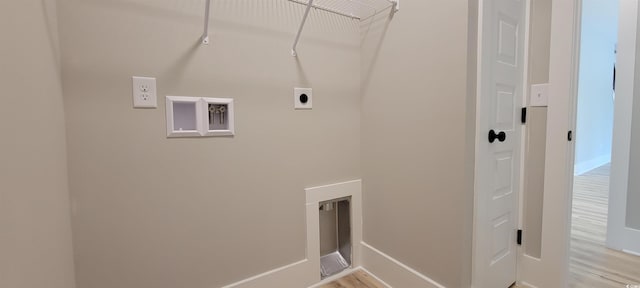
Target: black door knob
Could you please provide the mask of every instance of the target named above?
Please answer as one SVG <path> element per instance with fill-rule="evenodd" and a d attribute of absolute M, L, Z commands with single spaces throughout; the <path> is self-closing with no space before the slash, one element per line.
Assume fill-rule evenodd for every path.
<path fill-rule="evenodd" d="M 494 143 L 497 138 L 499 142 L 504 142 L 506 139 L 506 133 L 503 131 L 500 132 L 496 134 L 496 133 L 493 129 L 491 130 L 490 130 L 488 135 L 488 139 L 490 143 Z"/>

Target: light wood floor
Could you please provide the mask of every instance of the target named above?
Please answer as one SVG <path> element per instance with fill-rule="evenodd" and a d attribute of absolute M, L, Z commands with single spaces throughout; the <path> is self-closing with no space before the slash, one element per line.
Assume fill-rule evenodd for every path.
<path fill-rule="evenodd" d="M 640 284 L 640 257 L 635 256 L 609 249 L 605 247 L 608 203 L 610 165 L 606 165 L 574 178 L 573 214 L 572 219 L 571 254 L 570 267 L 571 271 L 570 280 L 570 287 L 618 288 L 624 287 L 628 284 Z"/>
<path fill-rule="evenodd" d="M 328 284 L 324 285 L 318 288 L 387 288 L 370 275 L 363 271 L 359 270 L 353 273 Z"/>

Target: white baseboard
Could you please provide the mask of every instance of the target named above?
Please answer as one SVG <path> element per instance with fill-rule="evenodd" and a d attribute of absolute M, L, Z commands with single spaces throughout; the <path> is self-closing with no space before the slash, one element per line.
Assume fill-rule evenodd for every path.
<path fill-rule="evenodd" d="M 535 286 L 524 281 L 518 283 L 518 287 L 529 288 L 539 288 Z"/>
<path fill-rule="evenodd" d="M 413 269 L 362 241 L 362 220 L 361 181 L 358 180 L 305 189 L 306 196 L 307 248 L 306 259 L 257 275 L 223 287 L 224 288 L 290 288 L 313 287 L 358 270 L 363 270 L 388 287 L 409 288 L 446 288 Z M 352 269 L 321 281 L 320 274 L 319 217 L 318 213 L 319 203 L 326 200 L 341 198 L 351 196 L 352 236 L 353 246 Z"/>
<path fill-rule="evenodd" d="M 607 155 L 603 155 L 593 158 L 589 160 L 583 161 L 579 163 L 575 163 L 574 168 L 574 175 L 580 175 L 599 167 L 610 162 L 611 160 L 611 156 L 612 155 L 608 154 Z"/>
<path fill-rule="evenodd" d="M 361 243 L 362 255 L 362 265 L 371 274 L 384 280 L 389 287 L 396 287 L 403 288 L 405 287 L 418 288 L 422 287 L 427 288 L 446 288 L 444 286 L 395 259 L 371 246 L 364 242 Z"/>
<path fill-rule="evenodd" d="M 365 272 L 370 276 L 376 280 L 380 283 L 383 284 L 384 287 L 388 288 L 392 288 L 392 286 L 385 282 L 385 281 L 378 277 L 374 274 L 365 268 L 364 267 L 360 267 L 359 270 L 361 270 Z"/>
<path fill-rule="evenodd" d="M 632 250 L 624 249 L 621 251 L 632 255 L 639 256 L 640 258 L 640 253 Z"/>
<path fill-rule="evenodd" d="M 310 263 L 307 259 L 294 263 L 266 272 L 243 280 L 223 287 L 221 288 L 271 288 L 269 287 L 295 288 L 306 287 L 311 285 L 313 277 L 310 273 Z M 317 276 L 319 279 L 319 272 L 316 272 Z"/>
<path fill-rule="evenodd" d="M 361 242 L 361 262 L 363 266 L 350 269 L 319 282 L 319 270 L 315 269 L 317 265 L 313 265 L 306 259 L 295 263 L 272 270 L 223 287 L 224 288 L 284 288 L 317 287 L 358 270 L 362 270 L 366 272 L 384 285 L 389 288 L 397 287 L 402 288 L 406 287 L 417 288 L 446 288 L 446 287 L 371 246 L 364 242 Z"/>

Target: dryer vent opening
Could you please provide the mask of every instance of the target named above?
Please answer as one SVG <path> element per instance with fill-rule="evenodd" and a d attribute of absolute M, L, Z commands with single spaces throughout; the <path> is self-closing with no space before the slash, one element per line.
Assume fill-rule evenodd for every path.
<path fill-rule="evenodd" d="M 336 274 L 350 267 L 352 263 L 351 220 L 351 197 L 335 199 L 319 203 L 320 250 L 321 276 L 323 279 Z"/>

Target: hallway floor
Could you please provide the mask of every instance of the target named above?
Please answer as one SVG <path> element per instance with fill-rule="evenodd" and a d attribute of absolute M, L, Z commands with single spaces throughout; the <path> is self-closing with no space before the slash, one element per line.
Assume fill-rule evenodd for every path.
<path fill-rule="evenodd" d="M 628 284 L 640 284 L 640 257 L 631 255 L 610 249 L 605 247 L 608 204 L 610 164 L 607 164 L 574 178 L 573 214 L 572 219 L 570 274 L 570 287 L 579 287 L 616 288 L 624 287 Z"/>

